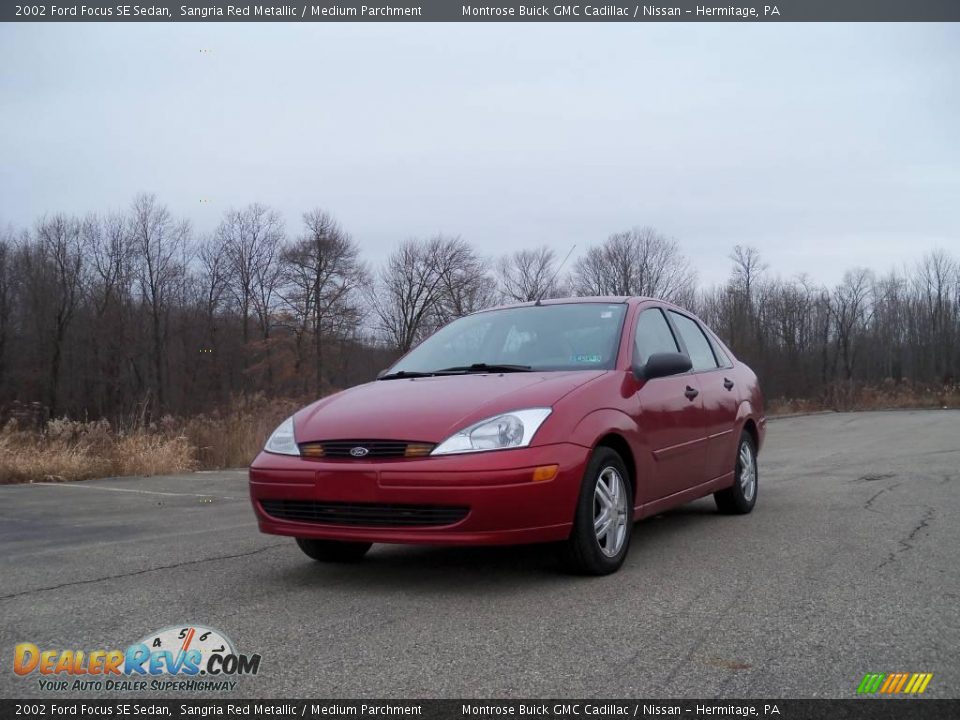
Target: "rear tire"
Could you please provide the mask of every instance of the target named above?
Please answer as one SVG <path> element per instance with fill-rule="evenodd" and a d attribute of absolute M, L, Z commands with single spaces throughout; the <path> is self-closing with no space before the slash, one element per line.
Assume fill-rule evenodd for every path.
<path fill-rule="evenodd" d="M 749 432 L 744 431 L 741 435 L 738 447 L 735 464 L 735 477 L 733 486 L 715 493 L 714 497 L 718 510 L 725 514 L 746 514 L 751 512 L 756 503 L 758 491 L 758 470 L 756 449 L 754 441 Z"/>
<path fill-rule="evenodd" d="M 623 563 L 628 552 L 633 526 L 633 492 L 625 463 L 619 454 L 611 448 L 602 446 L 594 451 L 585 471 L 570 537 L 561 547 L 561 559 L 566 570 L 575 574 L 594 575 L 606 575 L 617 571 Z"/>
<path fill-rule="evenodd" d="M 372 543 L 354 542 L 346 542 L 305 538 L 296 538 L 297 544 L 304 553 L 312 559 L 323 562 L 340 563 L 358 563 L 371 548 Z"/>

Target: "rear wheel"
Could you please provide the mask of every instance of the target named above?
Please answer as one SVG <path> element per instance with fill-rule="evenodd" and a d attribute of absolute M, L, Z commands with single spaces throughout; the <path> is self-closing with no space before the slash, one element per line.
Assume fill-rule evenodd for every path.
<path fill-rule="evenodd" d="M 626 466 L 619 454 L 611 448 L 599 447 L 593 453 L 584 476 L 571 534 L 561 549 L 561 557 L 567 569 L 578 574 L 605 575 L 617 571 L 622 564 L 628 551 L 633 527 L 633 495 Z"/>
<path fill-rule="evenodd" d="M 296 538 L 297 544 L 304 553 L 313 559 L 322 562 L 345 563 L 359 562 L 371 547 L 373 543 L 353 542 L 346 542 L 305 538 Z"/>
<path fill-rule="evenodd" d="M 728 514 L 745 514 L 751 512 L 756 503 L 758 488 L 758 469 L 755 443 L 749 432 L 744 431 L 741 436 L 736 457 L 734 485 L 714 494 L 715 501 L 720 512 Z"/>

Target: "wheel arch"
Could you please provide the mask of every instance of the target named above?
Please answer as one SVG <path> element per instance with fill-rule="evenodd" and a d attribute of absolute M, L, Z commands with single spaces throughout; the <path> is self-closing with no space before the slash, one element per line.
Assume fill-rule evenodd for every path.
<path fill-rule="evenodd" d="M 635 420 L 621 410 L 610 408 L 602 408 L 589 413 L 578 422 L 571 433 L 573 441 L 592 450 L 602 446 L 611 448 L 619 454 L 626 465 L 633 494 L 635 507 L 639 496 L 639 483 L 644 474 L 641 457 L 637 455 L 642 452 L 643 446 Z"/>
<path fill-rule="evenodd" d="M 737 423 L 742 431 L 749 432 L 754 443 L 754 451 L 759 454 L 763 441 L 764 434 L 762 428 L 763 419 L 759 418 L 752 403 L 748 400 L 744 400 L 739 404 L 737 415 Z M 737 441 L 739 444 L 739 435 Z"/>
<path fill-rule="evenodd" d="M 594 447 L 594 449 L 601 447 L 606 447 L 611 449 L 618 453 L 626 466 L 628 473 L 628 480 L 631 485 L 631 489 L 635 505 L 637 496 L 637 487 L 638 483 L 636 462 L 633 451 L 626 439 L 617 432 L 609 432 L 599 438 Z"/>
<path fill-rule="evenodd" d="M 753 418 L 747 418 L 742 427 L 742 431 L 750 434 L 754 444 L 755 453 L 759 448 L 759 432 L 758 427 Z"/>

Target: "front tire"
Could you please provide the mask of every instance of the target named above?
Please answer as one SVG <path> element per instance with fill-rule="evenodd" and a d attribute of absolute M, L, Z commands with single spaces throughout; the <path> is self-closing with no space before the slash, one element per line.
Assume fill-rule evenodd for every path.
<path fill-rule="evenodd" d="M 758 470 L 756 449 L 754 441 L 749 432 L 744 431 L 741 435 L 736 458 L 735 471 L 735 478 L 733 486 L 713 494 L 719 512 L 726 514 L 746 514 L 751 512 L 756 503 L 758 491 Z"/>
<path fill-rule="evenodd" d="M 305 538 L 296 538 L 297 546 L 308 556 L 317 561 L 335 563 L 355 563 L 361 560 L 371 547 L 373 543 L 355 542 L 345 542 Z"/>
<path fill-rule="evenodd" d="M 599 447 L 593 453 L 586 469 L 576 510 L 571 535 L 561 548 L 561 558 L 567 570 L 576 574 L 595 575 L 606 575 L 617 571 L 623 563 L 628 552 L 633 526 L 633 494 L 626 466 L 619 454 L 611 448 Z"/>

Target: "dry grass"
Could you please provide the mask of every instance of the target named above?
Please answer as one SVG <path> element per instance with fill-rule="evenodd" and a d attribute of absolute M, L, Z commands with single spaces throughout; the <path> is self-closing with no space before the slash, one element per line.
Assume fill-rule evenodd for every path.
<path fill-rule="evenodd" d="M 227 411 L 192 417 L 182 425 L 182 432 L 195 450 L 198 467 L 202 469 L 214 469 L 226 467 L 240 467 L 248 465 L 262 448 L 269 434 L 286 418 L 306 403 L 301 401 L 276 399 L 268 401 L 258 396 L 237 399 Z"/>
<path fill-rule="evenodd" d="M 158 423 L 127 428 L 114 427 L 106 421 L 83 422 L 60 419 L 50 421 L 42 431 L 24 431 L 11 422 L 0 433 L 0 483 L 83 480 L 97 477 L 164 474 L 247 465 L 261 448 L 270 432 L 302 403 L 295 401 L 266 401 L 256 396 L 237 400 L 228 410 L 181 420 L 167 416 Z"/>
<path fill-rule="evenodd" d="M 893 409 L 960 408 L 960 384 L 928 385 L 913 383 L 907 380 L 899 381 L 888 380 L 878 386 L 868 386 L 855 383 L 836 383 L 818 397 L 809 399 L 777 398 L 767 401 L 767 413 L 773 415 L 827 411 L 860 411 Z"/>
<path fill-rule="evenodd" d="M 60 419 L 51 421 L 41 433 L 20 431 L 11 423 L 0 434 L 0 483 L 76 480 L 117 475 L 147 475 L 193 470 L 196 466 L 193 448 L 185 436 L 144 430 L 128 433 L 115 432 L 106 421 L 78 422 Z"/>
<path fill-rule="evenodd" d="M 13 421 L 0 431 L 0 483 L 80 480 L 99 477 L 167 474 L 247 465 L 262 447 L 268 434 L 284 419 L 305 403 L 297 400 L 267 400 L 260 396 L 238 398 L 226 410 L 184 419 L 165 417 L 160 422 L 128 428 L 111 426 L 107 421 L 83 422 L 61 419 L 50 421 L 41 432 L 20 430 Z M 889 381 L 879 386 L 836 384 L 816 399 L 771 399 L 766 406 L 770 415 L 830 410 L 875 410 L 880 409 L 960 407 L 960 385 L 932 386 Z"/>

